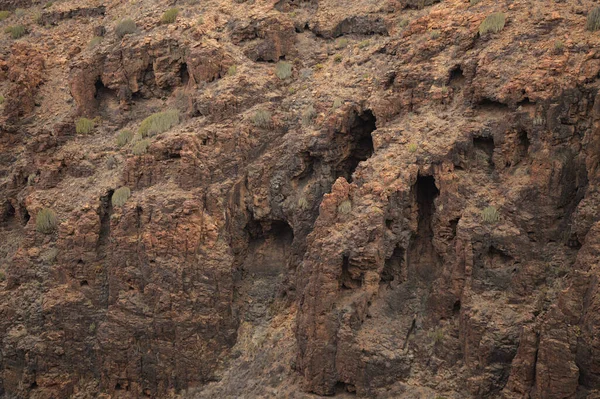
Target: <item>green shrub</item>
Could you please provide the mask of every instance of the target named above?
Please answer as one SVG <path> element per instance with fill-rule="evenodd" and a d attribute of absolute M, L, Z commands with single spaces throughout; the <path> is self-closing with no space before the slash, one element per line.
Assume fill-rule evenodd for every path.
<path fill-rule="evenodd" d="M 14 12 L 16 17 L 20 18 L 24 16 L 25 14 L 25 10 L 20 8 L 16 8 Z"/>
<path fill-rule="evenodd" d="M 351 201 L 347 199 L 343 201 L 339 204 L 337 209 L 338 213 L 342 214 L 346 214 L 350 213 L 352 209 L 352 205 Z"/>
<path fill-rule="evenodd" d="M 302 115 L 302 122 L 305 126 L 312 125 L 314 119 L 317 114 L 317 113 L 313 105 L 309 105 L 305 110 Z"/>
<path fill-rule="evenodd" d="M 132 152 L 134 155 L 138 156 L 146 154 L 147 150 L 150 145 L 150 140 L 146 139 L 144 139 L 135 143 L 133 147 Z"/>
<path fill-rule="evenodd" d="M 47 234 L 51 233 L 55 230 L 58 223 L 58 219 L 56 213 L 52 210 L 48 208 L 43 208 L 37 213 L 36 218 L 36 230 L 41 233 Z"/>
<path fill-rule="evenodd" d="M 600 7 L 595 7 L 588 13 L 586 27 L 588 31 L 595 31 L 600 30 Z"/>
<path fill-rule="evenodd" d="M 79 134 L 87 134 L 91 132 L 94 128 L 95 124 L 93 120 L 83 117 L 79 118 L 76 122 L 76 132 Z"/>
<path fill-rule="evenodd" d="M 1 95 L 0 96 L 0 105 L 2 105 L 5 101 L 5 97 Z"/>
<path fill-rule="evenodd" d="M 418 147 L 417 144 L 413 143 L 412 143 L 410 144 L 409 144 L 408 148 L 409 152 L 413 153 L 417 151 Z"/>
<path fill-rule="evenodd" d="M 95 47 L 101 43 L 103 39 L 103 37 L 99 36 L 94 36 L 90 41 L 88 44 L 88 48 L 92 48 Z"/>
<path fill-rule="evenodd" d="M 368 47 L 370 45 L 370 41 L 368 40 L 363 40 L 365 41 L 361 41 L 358 45 L 358 47 L 362 49 L 363 48 Z"/>
<path fill-rule="evenodd" d="M 5 281 L 6 277 L 5 272 L 2 270 L 0 270 L 0 282 L 1 282 Z"/>
<path fill-rule="evenodd" d="M 236 74 L 237 72 L 237 67 L 236 65 L 232 65 L 228 68 L 227 73 L 227 75 L 230 76 L 232 76 Z"/>
<path fill-rule="evenodd" d="M 175 126 L 179 123 L 179 111 L 175 110 L 167 110 L 167 111 L 156 113 L 150 116 L 143 120 L 137 132 L 143 137 L 148 137 L 165 132 Z"/>
<path fill-rule="evenodd" d="M 333 102 L 333 109 L 336 109 L 340 107 L 344 104 L 344 101 L 342 99 L 338 98 L 335 98 Z"/>
<path fill-rule="evenodd" d="M 344 38 L 341 38 L 336 41 L 335 46 L 336 49 L 342 49 L 348 46 L 348 39 Z"/>
<path fill-rule="evenodd" d="M 279 61 L 276 65 L 275 73 L 278 78 L 282 80 L 288 79 L 292 74 L 292 64 L 288 62 L 283 61 Z"/>
<path fill-rule="evenodd" d="M 270 126 L 272 121 L 272 116 L 271 114 L 268 110 L 260 109 L 255 112 L 255 113 L 252 118 L 252 122 L 254 126 L 262 128 L 266 128 Z"/>
<path fill-rule="evenodd" d="M 409 20 L 405 19 L 401 19 L 398 23 L 398 27 L 402 29 L 409 25 Z"/>
<path fill-rule="evenodd" d="M 43 8 L 45 8 L 45 9 L 49 8 L 54 4 L 52 3 L 54 2 L 50 1 L 46 3 Z"/>
<path fill-rule="evenodd" d="M 470 5 L 472 6 L 477 4 L 482 0 L 470 0 Z"/>
<path fill-rule="evenodd" d="M 7 19 L 10 15 L 10 12 L 5 10 L 1 10 L 3 11 L 0 11 L 0 21 Z"/>
<path fill-rule="evenodd" d="M 300 197 L 298 200 L 297 204 L 299 209 L 304 210 L 308 208 L 309 206 L 308 202 L 306 198 L 307 197 Z"/>
<path fill-rule="evenodd" d="M 430 33 L 430 38 L 433 40 L 435 40 L 439 38 L 441 34 L 440 31 L 436 30 L 432 30 Z"/>
<path fill-rule="evenodd" d="M 125 203 L 130 196 L 131 192 L 129 188 L 125 186 L 114 191 L 111 200 L 113 206 L 119 207 L 125 204 Z"/>
<path fill-rule="evenodd" d="M 341 63 L 342 59 L 343 59 L 341 54 L 336 54 L 333 59 L 335 63 Z"/>
<path fill-rule="evenodd" d="M 125 35 L 134 33 L 136 30 L 136 24 L 133 20 L 128 18 L 123 20 L 119 22 L 115 29 L 116 35 L 120 38 L 124 37 Z"/>
<path fill-rule="evenodd" d="M 488 33 L 498 33 L 504 28 L 505 24 L 505 14 L 500 12 L 494 13 L 488 16 L 480 25 L 479 30 L 480 35 L 484 35 Z"/>
<path fill-rule="evenodd" d="M 168 24 L 173 23 L 176 21 L 179 11 L 177 8 L 171 8 L 164 13 L 161 18 L 161 23 L 164 24 Z"/>
<path fill-rule="evenodd" d="M 499 214 L 496 208 L 492 206 L 487 206 L 482 212 L 482 217 L 483 221 L 487 223 L 494 224 L 498 222 L 499 220 Z"/>
<path fill-rule="evenodd" d="M 11 33 L 10 34 L 13 39 L 18 39 L 22 37 L 27 34 L 27 28 L 23 25 L 15 25 L 17 26 L 12 26 L 6 29 L 7 33 Z"/>
<path fill-rule="evenodd" d="M 129 130 L 130 129 L 125 129 L 121 131 L 120 131 L 117 136 L 117 146 L 122 147 L 132 141 L 134 135 L 133 131 Z"/>
<path fill-rule="evenodd" d="M 562 52 L 564 49 L 564 43 L 562 41 L 558 40 L 554 42 L 554 50 L 557 52 Z"/>

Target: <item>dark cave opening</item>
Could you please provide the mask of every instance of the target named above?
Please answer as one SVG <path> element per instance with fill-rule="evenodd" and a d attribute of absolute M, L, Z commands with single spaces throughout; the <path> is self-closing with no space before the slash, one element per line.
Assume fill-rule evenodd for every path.
<path fill-rule="evenodd" d="M 345 383 L 341 381 L 338 381 L 335 386 L 335 394 L 347 394 L 356 395 L 356 388 L 354 385 Z"/>
<path fill-rule="evenodd" d="M 518 146 L 519 156 L 522 158 L 527 156 L 529 151 L 530 143 L 527 133 L 525 130 L 521 130 L 518 135 Z"/>
<path fill-rule="evenodd" d="M 483 111 L 491 112 L 498 111 L 502 111 L 500 112 L 506 111 L 509 109 L 508 105 L 502 103 L 488 98 L 484 98 L 477 103 L 477 108 Z"/>
<path fill-rule="evenodd" d="M 473 139 L 473 144 L 475 151 L 475 156 L 477 161 L 481 158 L 485 158 L 485 162 L 491 167 L 495 166 L 494 165 L 493 160 L 493 155 L 495 147 L 493 137 L 474 136 Z"/>
<path fill-rule="evenodd" d="M 189 81 L 189 73 L 188 68 L 186 63 L 183 63 L 180 65 L 179 74 L 182 86 L 187 86 L 187 85 Z"/>
<path fill-rule="evenodd" d="M 294 238 L 294 233 L 292 227 L 285 221 L 280 220 L 264 221 L 257 221 L 253 219 L 246 224 L 245 230 L 248 235 L 248 249 L 242 267 L 244 273 L 253 273 L 259 276 L 275 276 L 280 274 L 286 270 L 289 256 Z"/>
<path fill-rule="evenodd" d="M 350 261 L 348 256 L 343 256 L 342 265 L 342 271 L 340 281 L 340 288 L 346 290 L 358 288 L 362 286 L 362 274 L 358 279 L 353 276 L 350 271 Z"/>
<path fill-rule="evenodd" d="M 416 194 L 416 202 L 418 210 L 418 217 L 417 232 L 412 241 L 409 249 L 408 264 L 409 270 L 408 277 L 412 277 L 414 272 L 421 279 L 427 281 L 432 281 L 435 277 L 438 269 L 439 259 L 432 242 L 434 235 L 432 224 L 435 208 L 434 201 L 439 194 L 439 190 L 436 186 L 434 177 L 419 175 L 412 191 Z"/>
<path fill-rule="evenodd" d="M 95 83 L 95 92 L 94 97 L 99 105 L 104 102 L 113 99 L 116 101 L 117 97 L 115 92 L 104 85 L 100 77 L 99 76 Z"/>
<path fill-rule="evenodd" d="M 6 201 L 4 207 L 2 215 L 2 222 L 6 222 L 11 220 L 12 219 L 16 216 L 16 211 L 10 201 Z"/>
<path fill-rule="evenodd" d="M 112 205 L 111 199 L 113 194 L 113 190 L 109 190 L 108 193 L 100 198 L 100 205 L 97 212 L 100 219 L 100 228 L 97 243 L 97 254 L 102 257 L 106 256 L 104 251 L 100 250 L 107 244 L 110 234 L 110 219 L 113 210 Z"/>
<path fill-rule="evenodd" d="M 390 282 L 395 281 L 393 282 L 399 283 L 403 282 L 403 271 L 405 251 L 402 247 L 396 246 L 391 256 L 387 259 L 385 261 L 383 270 L 381 274 L 380 281 L 382 283 Z"/>
<path fill-rule="evenodd" d="M 366 110 L 362 113 L 356 115 L 349 131 L 349 149 L 350 155 L 342 161 L 336 169 L 336 179 L 343 176 L 348 182 L 352 182 L 352 177 L 360 162 L 367 160 L 373 154 L 374 150 L 373 140 L 371 134 L 376 128 L 376 118 L 371 110 Z"/>
<path fill-rule="evenodd" d="M 27 224 L 29 221 L 31 216 L 25 207 L 21 207 L 22 215 L 22 221 L 21 222 L 23 226 L 27 225 Z"/>
<path fill-rule="evenodd" d="M 462 69 L 460 65 L 458 65 L 451 69 L 449 73 L 448 86 L 455 87 L 459 87 L 463 85 L 465 81 L 465 77 Z"/>

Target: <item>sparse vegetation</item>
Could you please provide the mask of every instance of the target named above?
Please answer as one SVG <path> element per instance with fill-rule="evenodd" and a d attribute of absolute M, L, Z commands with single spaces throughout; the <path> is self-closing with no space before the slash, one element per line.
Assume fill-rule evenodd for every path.
<path fill-rule="evenodd" d="M 127 200 L 130 196 L 131 192 L 129 188 L 125 186 L 114 191 L 111 200 L 113 206 L 118 207 L 124 205 Z"/>
<path fill-rule="evenodd" d="M 437 329 L 430 333 L 430 337 L 436 345 L 442 344 L 444 340 L 444 333 L 442 329 L 440 328 Z"/>
<path fill-rule="evenodd" d="M 52 3 L 54 2 L 50 1 L 46 3 L 43 8 L 45 9 L 49 8 L 54 4 Z"/>
<path fill-rule="evenodd" d="M 308 202 L 306 198 L 304 197 L 300 197 L 297 204 L 299 209 L 304 210 L 308 208 Z"/>
<path fill-rule="evenodd" d="M 234 76 L 237 72 L 237 67 L 236 65 L 232 65 L 228 68 L 227 73 L 227 75 L 230 76 Z"/>
<path fill-rule="evenodd" d="M 115 29 L 116 34 L 119 38 L 123 38 L 125 35 L 134 33 L 137 29 L 136 24 L 132 19 L 127 18 L 119 22 Z"/>
<path fill-rule="evenodd" d="M 139 156 L 146 154 L 147 150 L 150 145 L 150 140 L 146 139 L 142 139 L 144 140 L 137 141 L 133 147 L 132 152 L 134 155 Z"/>
<path fill-rule="evenodd" d="M 252 122 L 256 127 L 265 128 L 270 126 L 272 121 L 272 116 L 270 112 L 266 110 L 262 109 L 258 109 L 255 113 L 252 118 Z"/>
<path fill-rule="evenodd" d="M 164 24 L 168 24 L 173 23 L 176 21 L 179 11 L 177 8 L 171 8 L 164 13 L 161 18 L 161 23 Z"/>
<path fill-rule="evenodd" d="M 413 153 L 417 151 L 418 147 L 416 143 L 413 143 L 409 144 L 408 148 L 409 152 Z"/>
<path fill-rule="evenodd" d="M 18 39 L 22 37 L 28 33 L 27 28 L 23 25 L 14 25 L 16 26 L 11 26 L 6 29 L 6 32 L 10 34 L 13 39 Z"/>
<path fill-rule="evenodd" d="M 600 6 L 594 8 L 589 11 L 587 18 L 586 29 L 593 32 L 599 30 L 600 30 Z"/>
<path fill-rule="evenodd" d="M 352 204 L 350 200 L 346 199 L 339 204 L 337 209 L 338 213 L 343 214 L 347 214 L 351 212 L 352 208 Z"/>
<path fill-rule="evenodd" d="M 120 131 L 117 136 L 117 144 L 120 148 L 129 143 L 130 143 L 133 138 L 134 134 L 132 130 L 127 129 L 123 129 L 125 130 Z"/>
<path fill-rule="evenodd" d="M 93 130 L 95 126 L 95 122 L 93 120 L 83 117 L 79 118 L 76 122 L 76 132 L 79 134 L 88 134 Z"/>
<path fill-rule="evenodd" d="M 342 99 L 338 98 L 335 99 L 334 99 L 332 107 L 334 109 L 340 108 L 344 103 L 345 102 Z"/>
<path fill-rule="evenodd" d="M 436 30 L 432 30 L 430 33 L 430 37 L 433 41 L 434 40 L 438 39 L 441 35 L 440 31 Z"/>
<path fill-rule="evenodd" d="M 288 62 L 282 61 L 281 61 L 276 64 L 275 73 L 278 78 L 282 80 L 288 79 L 292 74 L 292 64 Z"/>
<path fill-rule="evenodd" d="M 101 36 L 94 36 L 90 41 L 88 44 L 88 48 L 92 48 L 95 47 L 101 43 L 103 39 Z"/>
<path fill-rule="evenodd" d="M 348 39 L 344 38 L 341 38 L 336 41 L 335 46 L 336 49 L 342 49 L 348 46 Z"/>
<path fill-rule="evenodd" d="M 499 220 L 499 214 L 496 208 L 492 206 L 487 206 L 482 212 L 482 218 L 484 222 L 491 224 L 497 223 Z"/>
<path fill-rule="evenodd" d="M 307 126 L 312 125 L 312 124 L 317 113 L 315 109 L 311 103 L 305 110 L 302 115 L 302 121 L 303 125 Z"/>
<path fill-rule="evenodd" d="M 0 282 L 6 281 L 4 280 L 6 279 L 5 272 L 3 270 L 0 270 Z"/>
<path fill-rule="evenodd" d="M 41 233 L 46 234 L 50 234 L 55 230 L 58 223 L 58 219 L 56 213 L 51 209 L 47 208 L 43 208 L 37 213 L 36 218 L 36 230 Z"/>
<path fill-rule="evenodd" d="M 555 52 L 560 53 L 564 51 L 564 44 L 562 41 L 558 40 L 554 42 L 554 48 Z"/>
<path fill-rule="evenodd" d="M 25 14 L 25 10 L 21 8 L 16 8 L 14 12 L 16 17 L 20 18 L 24 16 Z"/>
<path fill-rule="evenodd" d="M 137 132 L 143 137 L 150 137 L 156 134 L 162 133 L 170 129 L 175 126 L 179 123 L 179 111 L 175 110 L 170 110 L 162 112 L 156 113 L 150 116 L 143 120 Z"/>
<path fill-rule="evenodd" d="M 0 95 L 0 105 L 2 105 L 5 101 L 5 97 L 2 95 Z"/>
<path fill-rule="evenodd" d="M 545 119 L 541 116 L 537 116 L 533 118 L 533 122 L 532 120 L 534 126 L 543 126 L 545 123 Z"/>
<path fill-rule="evenodd" d="M 398 27 L 401 29 L 402 29 L 409 25 L 409 20 L 405 19 L 401 19 L 398 23 Z"/>
<path fill-rule="evenodd" d="M 477 4 L 482 0 L 470 0 L 470 5 L 472 6 Z"/>
<path fill-rule="evenodd" d="M 364 40 L 358 43 L 358 47 L 362 49 L 363 48 L 365 48 L 369 46 L 370 45 L 370 41 L 368 40 Z"/>
<path fill-rule="evenodd" d="M 5 10 L 1 10 L 3 11 L 0 11 L 0 21 L 2 21 L 6 19 L 10 16 L 10 12 Z"/>
<path fill-rule="evenodd" d="M 341 63 L 341 62 L 343 58 L 341 54 L 336 54 L 333 59 L 335 63 Z"/>
<path fill-rule="evenodd" d="M 504 27 L 506 18 L 504 13 L 498 12 L 490 15 L 480 24 L 479 31 L 480 35 L 484 35 L 488 33 L 497 33 L 501 31 Z"/>

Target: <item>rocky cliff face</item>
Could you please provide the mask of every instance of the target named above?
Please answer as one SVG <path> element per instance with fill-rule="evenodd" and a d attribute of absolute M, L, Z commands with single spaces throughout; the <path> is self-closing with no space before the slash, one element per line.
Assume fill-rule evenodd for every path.
<path fill-rule="evenodd" d="M 598 193 L 600 145 L 600 35 L 586 30 L 586 18 L 595 1 L 348 1 L 190 1 L 170 4 L 180 10 L 175 23 L 160 23 L 167 6 L 147 0 L 133 2 L 63 1 L 48 4 L 3 2 L 0 8 L 28 7 L 0 22 L 2 28 L 25 24 L 28 34 L 15 40 L 6 32 L 0 39 L 0 156 L 0 394 L 17 398 L 260 397 L 310 397 L 324 395 L 394 398 L 595 398 L 600 396 L 600 197 Z M 124 130 L 138 131 L 142 119 L 166 109 L 180 112 L 176 126 L 149 137 L 147 151 L 139 151 L 140 137 L 118 145 L 117 136 Z M 498 33 L 479 33 L 481 22 L 496 11 L 505 13 L 505 25 Z M 55 211 L 58 221 L 51 231 L 36 229 L 43 207 Z M 131 34 L 116 35 L 117 23 L 125 17 L 136 22 Z M 112 201 L 115 190 L 128 186 L 132 195 L 122 204 Z M 75 131 L 80 117 L 95 118 L 90 132 Z"/>

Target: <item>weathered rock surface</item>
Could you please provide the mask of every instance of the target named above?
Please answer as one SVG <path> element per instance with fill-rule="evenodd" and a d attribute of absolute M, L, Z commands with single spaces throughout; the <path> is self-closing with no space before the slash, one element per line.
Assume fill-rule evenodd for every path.
<path fill-rule="evenodd" d="M 227 397 L 301 398 L 325 395 L 394 398 L 594 398 L 600 396 L 600 268 L 599 160 L 600 156 L 600 36 L 585 29 L 585 16 L 596 3 L 528 1 L 470 3 L 465 1 L 309 1 L 185 3 L 173 25 L 159 22 L 167 6 L 148 1 L 96 3 L 80 0 L 28 8 L 22 16 L 11 14 L 3 25 L 27 24 L 29 34 L 20 39 L 0 38 L 0 92 L 5 98 L 0 127 L 0 394 L 8 397 L 52 398 Z M 136 132 L 144 117 L 168 109 L 180 111 L 180 124 L 151 137 L 146 153 L 132 154 L 135 141 L 117 146 L 116 137 L 124 128 Z M 479 35 L 479 23 L 492 12 L 505 12 L 507 24 L 498 34 Z M 35 229 L 39 210 L 48 207 L 57 212 L 57 228 L 48 235 Z M 115 34 L 115 23 L 126 16 L 136 20 L 137 30 L 120 38 Z M 96 117 L 90 134 L 76 134 L 74 121 L 80 116 Z M 284 59 L 294 67 L 290 78 L 276 77 L 276 63 Z M 112 194 L 125 185 L 132 193 L 122 206 L 111 201 Z M 104 37 L 90 46 L 92 36 Z"/>

